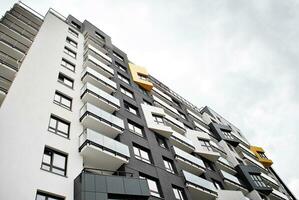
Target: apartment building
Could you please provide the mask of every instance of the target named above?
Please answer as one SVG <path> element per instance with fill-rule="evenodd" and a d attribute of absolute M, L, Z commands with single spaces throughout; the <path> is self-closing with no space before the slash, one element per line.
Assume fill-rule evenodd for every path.
<path fill-rule="evenodd" d="M 209 107 L 198 108 L 149 74 L 145 68 L 136 64 L 128 58 L 127 54 L 115 46 L 107 34 L 88 21 L 81 22 L 71 15 L 65 17 L 51 9 L 43 16 L 20 1 L 2 16 L 0 23 L 0 154 L 1 159 L 0 168 L 0 199 L 11 200 L 19 199 L 54 200 L 160 200 L 292 200 L 296 199 L 272 167 L 273 162 L 266 155 L 263 149 L 250 143 L 239 129 Z"/>

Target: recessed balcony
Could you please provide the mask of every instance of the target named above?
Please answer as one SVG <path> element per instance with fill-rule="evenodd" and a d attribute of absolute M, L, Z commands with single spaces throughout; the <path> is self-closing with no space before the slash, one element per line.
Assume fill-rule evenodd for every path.
<path fill-rule="evenodd" d="M 190 153 L 194 151 L 195 149 L 195 148 L 192 141 L 186 137 L 174 131 L 173 132 L 170 138 L 170 142 L 175 146 L 181 149 L 186 152 Z"/>
<path fill-rule="evenodd" d="M 94 70 L 88 67 L 86 67 L 83 71 L 81 77 L 82 82 L 84 83 L 88 82 L 99 88 L 108 93 L 111 94 L 111 93 L 116 91 L 117 87 L 115 82 L 111 80 L 100 74 Z"/>
<path fill-rule="evenodd" d="M 237 173 L 235 169 L 233 168 L 231 163 L 228 163 L 230 162 L 226 159 L 222 157 L 219 157 L 219 158 L 216 163 L 216 164 L 219 168 L 220 169 L 225 171 L 231 174 L 235 174 Z"/>
<path fill-rule="evenodd" d="M 179 149 L 180 148 L 173 147 L 175 154 L 175 158 L 181 167 L 183 169 L 194 174 L 199 175 L 200 175 L 205 172 L 205 166 L 202 160 L 184 151 Z"/>
<path fill-rule="evenodd" d="M 74 180 L 74 200 L 89 200 L 93 199 L 102 200 L 106 200 L 111 199 L 111 196 L 118 196 L 117 199 L 139 199 L 146 200 L 149 198 L 150 194 L 149 188 L 146 179 L 134 178 L 131 173 L 126 172 L 112 171 L 108 171 L 112 175 L 107 175 L 107 171 L 102 170 L 94 170 L 84 169 L 80 175 Z"/>
<path fill-rule="evenodd" d="M 92 84 L 87 82 L 81 89 L 81 98 L 84 103 L 90 103 L 110 113 L 112 113 L 120 108 L 120 103 L 118 99 L 93 85 Z"/>
<path fill-rule="evenodd" d="M 89 129 L 87 129 L 80 135 L 79 139 L 80 143 L 79 150 L 80 153 L 83 157 L 84 166 L 91 168 L 98 168 L 108 170 L 116 170 L 122 165 L 129 162 L 130 155 L 128 146 L 115 140 L 111 138 Z"/>
<path fill-rule="evenodd" d="M 224 171 L 221 171 L 222 174 L 224 178 L 224 183 L 227 189 L 232 190 L 240 190 L 244 192 L 248 192 L 248 191 L 240 182 L 236 176 L 235 178 L 235 176 L 228 173 Z"/>
<path fill-rule="evenodd" d="M 192 199 L 198 199 L 199 197 L 204 200 L 214 200 L 218 197 L 217 192 L 213 184 L 213 183 L 188 172 L 184 171 L 183 172 L 186 182 L 186 186 L 188 189 L 191 195 Z"/>
<path fill-rule="evenodd" d="M 184 127 L 183 123 L 182 123 L 174 118 L 170 116 L 167 114 L 166 113 L 165 120 L 166 125 L 170 127 L 175 131 L 179 133 L 183 134 L 187 131 L 186 130 Z"/>
<path fill-rule="evenodd" d="M 117 135 L 122 133 L 124 129 L 124 124 L 123 120 L 99 108 L 89 103 L 87 103 L 81 108 L 80 113 L 80 121 L 83 125 L 84 127 L 89 128 L 95 131 L 97 131 L 111 138 L 115 138 Z"/>
<path fill-rule="evenodd" d="M 286 195 L 279 191 L 275 189 L 274 188 L 268 197 L 271 199 L 269 200 L 289 200 L 289 199 Z"/>
<path fill-rule="evenodd" d="M 96 71 L 97 72 L 108 78 L 110 78 L 114 76 L 114 70 L 110 67 L 94 57 L 94 56 L 87 54 L 85 58 L 84 65 L 85 67 L 89 67 Z"/>

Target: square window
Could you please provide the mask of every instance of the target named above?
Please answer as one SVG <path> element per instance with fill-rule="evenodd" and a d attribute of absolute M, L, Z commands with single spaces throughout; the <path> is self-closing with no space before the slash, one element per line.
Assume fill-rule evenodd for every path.
<path fill-rule="evenodd" d="M 69 110 L 71 110 L 72 104 L 72 99 L 69 97 L 65 95 L 58 91 L 56 91 L 54 97 L 54 103 L 60 106 Z"/>
<path fill-rule="evenodd" d="M 44 150 L 43 158 L 41 168 L 47 171 L 48 171 L 61 175 L 66 176 L 67 159 L 67 155 L 64 154 L 52 149 L 48 147 L 45 147 Z"/>
<path fill-rule="evenodd" d="M 51 114 L 50 119 L 48 130 L 51 132 L 67 138 L 69 138 L 70 127 L 70 123 L 64 120 L 53 115 L 52 116 Z"/>
<path fill-rule="evenodd" d="M 58 82 L 59 82 L 73 89 L 74 84 L 74 80 L 61 73 L 59 73 L 58 78 Z"/>

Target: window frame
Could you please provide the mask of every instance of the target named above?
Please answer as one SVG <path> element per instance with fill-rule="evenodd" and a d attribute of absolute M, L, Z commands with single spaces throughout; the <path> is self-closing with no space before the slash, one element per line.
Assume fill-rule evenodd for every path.
<path fill-rule="evenodd" d="M 75 48 L 77 48 L 78 47 L 78 43 L 69 37 L 67 35 L 66 39 L 66 43 L 67 43 L 74 47 Z"/>
<path fill-rule="evenodd" d="M 67 165 L 68 155 L 66 154 L 53 149 L 53 148 L 46 146 L 45 146 L 42 159 L 41 165 L 41 169 L 58 175 L 66 177 L 67 175 Z M 58 167 L 60 166 L 55 166 L 53 162 L 54 162 L 55 157 L 53 156 L 57 155 L 63 157 L 64 157 L 65 161 L 64 166 L 64 168 Z M 48 163 L 44 162 L 45 158 L 45 155 L 50 156 L 50 163 Z M 53 168 L 57 170 L 59 170 L 63 172 L 63 175 L 54 171 L 53 172 Z M 45 166 L 49 167 L 49 170 L 44 168 L 43 166 Z M 46 151 L 49 151 L 47 152 L 52 154 L 45 154 Z"/>
<path fill-rule="evenodd" d="M 166 170 L 167 171 L 173 174 L 176 174 L 176 172 L 174 168 L 174 164 L 173 161 L 167 158 L 163 157 L 163 160 L 164 166 Z"/>
<path fill-rule="evenodd" d="M 137 145 L 134 145 L 133 143 L 133 149 L 134 157 L 139 160 L 148 164 L 153 164 L 152 158 L 150 152 L 150 150 L 143 148 Z M 148 158 L 148 159 L 143 157 L 143 153 L 146 153 Z M 137 150 L 138 154 L 137 156 L 136 152 Z"/>
<path fill-rule="evenodd" d="M 158 198 L 163 198 L 162 193 L 160 186 L 160 185 L 159 181 L 152 178 L 149 178 L 149 177 L 145 175 L 140 175 L 139 173 L 139 178 L 144 179 L 147 181 L 149 187 L 150 195 Z M 154 184 L 155 184 L 155 189 L 150 187 Z"/>
<path fill-rule="evenodd" d="M 50 117 L 48 128 L 48 131 L 58 135 L 62 137 L 69 138 L 70 134 L 71 123 L 55 115 L 51 114 Z M 66 132 L 59 130 L 59 124 L 61 123 L 67 126 L 67 132 Z M 51 127 L 51 120 L 55 120 L 55 127 Z"/>
<path fill-rule="evenodd" d="M 124 62 L 124 57 L 118 53 L 114 51 L 112 51 L 112 55 L 116 58 L 117 58 L 123 62 Z"/>
<path fill-rule="evenodd" d="M 133 133 L 139 136 L 144 137 L 145 137 L 144 130 L 144 128 L 142 126 L 138 125 L 130 120 L 129 119 L 127 123 L 128 125 L 128 130 Z M 141 133 L 140 134 L 137 130 L 136 132 L 136 128 L 138 131 L 139 129 Z"/>
<path fill-rule="evenodd" d="M 165 125 L 165 121 L 163 116 L 155 114 L 152 114 L 153 120 L 156 124 L 160 125 L 161 124 Z"/>
<path fill-rule="evenodd" d="M 71 78 L 60 72 L 59 71 L 58 78 L 58 82 L 72 89 L 74 88 L 74 79 Z M 68 85 L 64 80 L 66 80 L 70 82 L 71 84 L 72 85 Z M 59 78 L 63 78 L 63 80 L 61 79 Z"/>
<path fill-rule="evenodd" d="M 115 65 L 123 72 L 127 73 L 127 68 L 119 63 L 120 62 L 115 61 Z"/>
<path fill-rule="evenodd" d="M 204 148 L 204 149 L 209 151 L 213 151 L 213 148 L 209 141 L 210 140 L 206 140 L 198 138 L 197 138 L 200 143 L 200 146 Z"/>
<path fill-rule="evenodd" d="M 252 173 L 250 173 L 250 177 L 252 181 L 256 187 L 267 187 L 267 186 L 263 181 L 261 175 Z"/>
<path fill-rule="evenodd" d="M 72 109 L 72 98 L 68 96 L 57 90 L 56 90 L 54 95 L 54 99 L 53 102 L 58 105 L 66 109 L 71 111 Z M 62 100 L 66 100 L 69 101 L 70 105 L 69 106 L 63 103 Z M 60 97 L 59 98 L 59 101 L 56 100 L 56 96 Z"/>
<path fill-rule="evenodd" d="M 175 200 L 185 200 L 186 198 L 185 199 L 185 194 L 183 190 L 183 189 L 173 186 L 172 187 L 175 198 Z M 177 196 L 176 194 L 177 191 Z"/>
<path fill-rule="evenodd" d="M 75 72 L 76 66 L 76 65 L 64 58 L 62 58 L 61 62 L 61 66 L 62 66 L 67 69 L 73 72 Z M 70 66 L 72 67 L 67 67 Z"/>
<path fill-rule="evenodd" d="M 43 197 L 43 200 L 65 200 L 65 198 L 63 197 L 61 197 L 57 195 L 49 194 L 47 192 L 39 191 L 39 189 L 36 193 L 36 195 L 35 200 L 39 200 L 38 197 L 38 195 Z"/>
<path fill-rule="evenodd" d="M 130 85 L 130 79 L 119 73 L 117 73 L 117 75 L 118 79 L 119 79 L 123 82 L 129 85 Z"/>
<path fill-rule="evenodd" d="M 77 53 L 66 46 L 65 45 L 63 52 L 67 55 L 68 55 L 73 58 L 76 59 L 77 57 Z"/>
<path fill-rule="evenodd" d="M 69 33 L 77 38 L 79 37 L 79 33 L 71 28 L 68 28 L 68 31 Z"/>
<path fill-rule="evenodd" d="M 157 134 L 155 134 L 158 145 L 160 147 L 168 150 L 168 148 L 169 150 L 168 145 L 165 138 L 162 136 L 156 133 Z"/>
<path fill-rule="evenodd" d="M 135 99 L 134 93 L 128 89 L 124 87 L 121 85 L 120 86 L 120 92 L 125 95 L 132 99 Z"/>
<path fill-rule="evenodd" d="M 131 104 L 126 101 L 124 101 L 124 107 L 126 111 L 134 115 L 139 117 L 140 115 L 140 113 L 138 107 L 135 106 Z"/>

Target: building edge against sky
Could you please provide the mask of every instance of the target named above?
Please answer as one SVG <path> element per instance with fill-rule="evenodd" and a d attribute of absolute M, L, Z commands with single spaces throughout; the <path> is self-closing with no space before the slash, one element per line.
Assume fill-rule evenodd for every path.
<path fill-rule="evenodd" d="M 0 131 L 1 180 L 0 199 L 72 199 L 76 200 L 121 199 L 139 200 L 141 199 L 218 200 L 263 200 L 292 200 L 296 199 L 272 167 L 273 161 L 267 157 L 263 148 L 249 143 L 239 129 L 209 107 L 198 108 L 149 74 L 145 68 L 129 60 L 127 54 L 113 45 L 108 35 L 88 21 L 81 22 L 71 15 L 66 18 L 51 8 L 44 17 L 20 1 L 2 16 L 0 23 Z"/>

